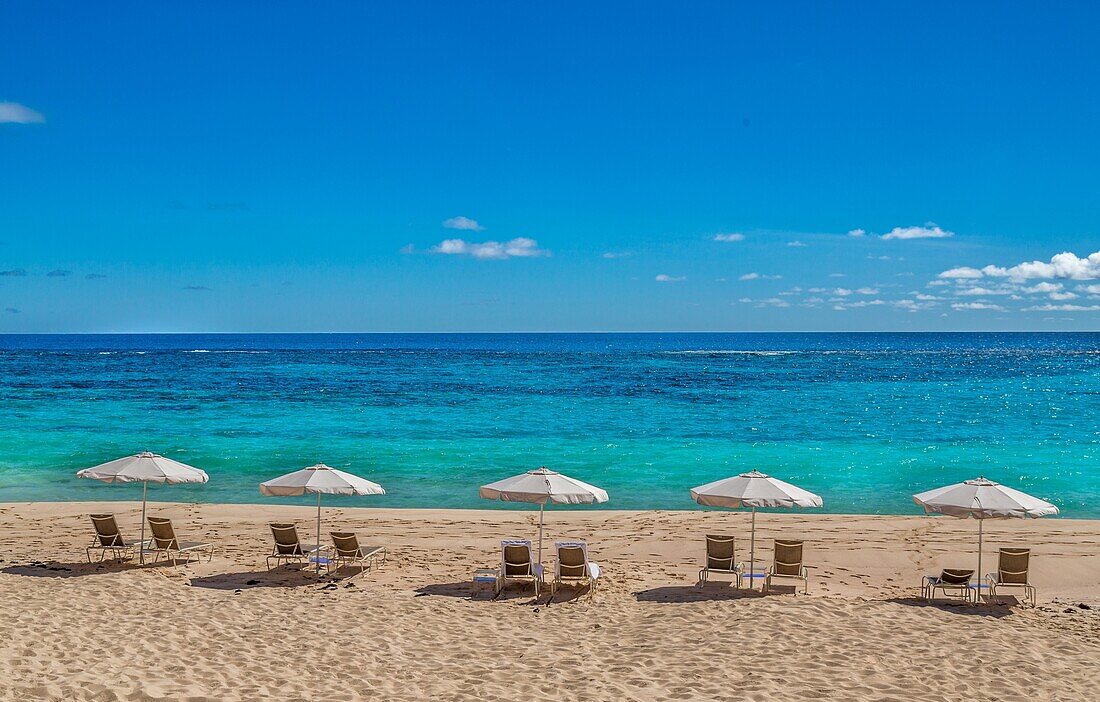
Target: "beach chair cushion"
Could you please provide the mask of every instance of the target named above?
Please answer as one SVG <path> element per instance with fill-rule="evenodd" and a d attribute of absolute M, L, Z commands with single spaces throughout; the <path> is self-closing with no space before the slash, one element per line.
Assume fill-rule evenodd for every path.
<path fill-rule="evenodd" d="M 121 536 L 114 514 L 92 514 L 90 517 L 93 524 L 100 547 L 105 548 L 125 548 L 129 546 Z"/>
<path fill-rule="evenodd" d="M 997 583 L 1004 585 L 1028 585 L 1030 549 L 1022 548 L 1002 548 L 999 552 L 999 560 L 997 576 Z"/>
<path fill-rule="evenodd" d="M 772 574 L 779 576 L 803 577 L 803 541 L 788 541 L 776 540 L 774 547 L 774 561 Z"/>
<path fill-rule="evenodd" d="M 586 543 L 578 541 L 556 542 L 557 560 L 557 579 L 586 579 L 597 580 L 600 576 L 601 570 L 597 564 L 588 560 Z"/>
<path fill-rule="evenodd" d="M 274 551 L 275 555 L 288 556 L 305 556 L 295 524 L 285 523 L 273 523 L 269 525 L 272 531 L 275 543 Z"/>
<path fill-rule="evenodd" d="M 970 582 L 976 572 L 972 569 L 953 569 L 949 568 L 943 570 L 940 575 L 936 580 L 937 584 L 958 587 L 962 587 L 969 586 Z"/>
<path fill-rule="evenodd" d="M 736 561 L 735 544 L 734 536 L 706 535 L 706 570 L 733 573 L 739 569 Z"/>

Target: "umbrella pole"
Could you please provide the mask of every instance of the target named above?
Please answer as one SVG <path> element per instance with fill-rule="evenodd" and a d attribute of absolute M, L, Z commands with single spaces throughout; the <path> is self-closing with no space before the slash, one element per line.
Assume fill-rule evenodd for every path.
<path fill-rule="evenodd" d="M 977 575 L 977 589 L 978 598 L 980 599 L 982 593 L 981 589 L 983 576 L 981 562 L 982 564 L 983 533 L 984 523 L 984 519 L 978 519 L 979 525 L 979 538 L 978 557 L 977 561 L 978 567 L 976 575 Z"/>
<path fill-rule="evenodd" d="M 317 550 L 315 551 L 316 571 L 320 575 L 320 564 L 321 526 L 321 493 L 317 492 L 317 508 L 316 531 L 316 544 Z"/>
<path fill-rule="evenodd" d="M 544 512 L 545 503 L 540 503 L 539 532 L 538 558 L 538 562 L 541 566 L 541 561 L 543 541 L 543 534 Z"/>
<path fill-rule="evenodd" d="M 139 549 L 139 564 L 144 565 L 144 545 L 145 541 L 144 536 L 145 531 L 146 513 L 147 481 L 143 481 L 143 499 L 141 523 Z"/>
<path fill-rule="evenodd" d="M 755 520 L 756 508 L 752 507 L 752 524 L 750 546 L 750 556 L 749 589 L 753 589 L 755 578 Z"/>

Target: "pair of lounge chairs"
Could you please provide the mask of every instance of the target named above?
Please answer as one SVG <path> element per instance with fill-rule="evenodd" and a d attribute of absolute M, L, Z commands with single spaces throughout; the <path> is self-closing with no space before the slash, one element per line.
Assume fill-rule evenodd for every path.
<path fill-rule="evenodd" d="M 1023 589 L 1024 601 L 1035 606 L 1037 593 L 1029 579 L 1030 561 L 1030 549 L 1022 548 L 1001 548 L 999 552 L 997 572 L 985 575 L 990 597 L 999 597 L 998 591 L 1008 589 Z M 974 569 L 955 569 L 949 568 L 944 570 L 937 576 L 925 576 L 922 581 L 921 594 L 924 599 L 932 601 L 939 591 L 945 598 L 957 593 L 964 602 L 977 602 L 979 595 L 979 586 L 975 586 L 972 581 L 976 573 Z"/>
<path fill-rule="evenodd" d="M 735 537 L 720 535 L 706 535 L 706 558 L 705 565 L 699 572 L 699 586 L 705 585 L 712 574 L 735 577 L 735 587 L 740 589 L 746 574 L 745 563 L 736 561 Z M 803 561 L 804 541 L 778 540 L 774 541 L 773 562 L 766 570 L 763 588 L 763 592 L 768 593 L 774 578 L 794 579 L 803 582 L 803 594 L 808 593 L 808 573 Z M 755 574 L 747 574 L 751 580 Z"/>
<path fill-rule="evenodd" d="M 139 552 L 153 555 L 152 563 L 157 563 L 162 557 L 177 565 L 182 558 L 188 563 L 193 555 L 201 559 L 201 555 L 206 555 L 208 562 L 213 558 L 213 544 L 206 542 L 183 541 L 177 538 L 170 519 L 153 517 L 149 517 L 148 521 L 152 537 L 141 543 L 127 541 L 122 535 L 113 514 L 92 514 L 91 519 L 96 533 L 91 544 L 86 549 L 86 555 L 89 562 L 93 562 L 93 553 L 99 552 L 99 562 L 104 561 L 108 553 L 112 554 L 115 560 L 130 560 Z"/>
<path fill-rule="evenodd" d="M 589 560 L 586 543 L 582 541 L 560 541 L 555 543 L 556 560 L 554 577 L 550 585 L 552 599 L 562 585 L 577 588 L 587 587 L 589 599 L 594 596 L 602 570 L 597 563 Z M 511 582 L 533 582 L 536 597 L 540 596 L 540 588 L 545 586 L 544 569 L 542 563 L 536 563 L 531 540 L 502 540 L 502 559 L 496 589 L 498 594 Z"/>
<path fill-rule="evenodd" d="M 377 560 L 379 567 L 387 560 L 387 549 L 382 546 L 361 546 L 354 532 L 329 532 L 333 542 L 331 547 L 326 544 L 302 544 L 295 525 L 291 523 L 270 523 L 274 541 L 273 552 L 266 558 L 268 570 L 283 563 L 295 562 L 308 564 L 324 558 L 327 573 L 347 565 L 358 565 L 361 573 L 372 569 Z"/>

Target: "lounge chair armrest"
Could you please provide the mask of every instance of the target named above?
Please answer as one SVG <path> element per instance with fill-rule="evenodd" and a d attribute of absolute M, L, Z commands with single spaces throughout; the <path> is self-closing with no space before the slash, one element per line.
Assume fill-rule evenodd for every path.
<path fill-rule="evenodd" d="M 593 580 L 598 580 L 601 574 L 601 569 L 598 563 L 592 561 L 588 561 L 588 567 L 589 577 Z"/>
<path fill-rule="evenodd" d="M 922 579 L 923 583 L 931 584 L 935 584 L 939 583 L 940 579 L 939 575 L 925 575 Z"/>
<path fill-rule="evenodd" d="M 542 579 L 544 578 L 544 566 L 540 563 L 532 564 L 532 571 L 537 578 Z"/>
<path fill-rule="evenodd" d="M 990 584 L 996 585 L 1000 584 L 999 575 L 998 573 L 988 573 L 985 577 L 985 581 Z"/>

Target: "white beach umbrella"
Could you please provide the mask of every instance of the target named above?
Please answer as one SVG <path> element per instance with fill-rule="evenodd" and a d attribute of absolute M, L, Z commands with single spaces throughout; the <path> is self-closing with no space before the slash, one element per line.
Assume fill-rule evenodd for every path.
<path fill-rule="evenodd" d="M 979 522 L 978 563 L 977 574 L 980 592 L 982 573 L 981 565 L 983 541 L 983 523 L 986 518 L 1036 518 L 1058 514 L 1059 510 L 1055 505 L 1004 485 L 980 477 L 976 479 L 931 490 L 914 495 L 913 500 L 929 514 L 942 514 L 962 518 L 974 517 Z"/>
<path fill-rule="evenodd" d="M 586 504 L 607 502 L 609 498 L 607 492 L 602 489 L 553 471 L 543 466 L 534 470 L 479 487 L 479 496 L 486 499 L 540 504 L 539 527 L 539 544 L 538 555 L 541 564 L 544 508 L 547 503 L 566 504 Z"/>
<path fill-rule="evenodd" d="M 197 483 L 206 483 L 209 478 L 205 471 L 153 453 L 147 451 L 118 459 L 93 467 L 77 471 L 77 477 L 99 480 L 110 484 L 119 483 L 143 482 L 141 530 L 140 544 L 144 544 L 147 498 L 147 486 L 149 482 L 168 484 Z M 144 548 L 139 548 L 139 561 L 143 564 Z"/>
<path fill-rule="evenodd" d="M 298 496 L 306 494 L 317 494 L 317 517 L 316 521 L 317 545 L 321 545 L 321 498 L 322 494 L 339 495 L 385 495 L 385 490 L 378 484 L 346 472 L 335 469 L 323 464 L 317 464 L 259 484 L 261 494 L 269 496 Z M 320 558 L 317 557 L 317 571 L 320 572 Z"/>
<path fill-rule="evenodd" d="M 690 492 L 693 499 L 700 505 L 735 508 L 750 507 L 752 511 L 752 533 L 750 545 L 750 589 L 755 578 L 755 513 L 757 508 L 764 507 L 803 508 L 820 507 L 824 504 L 821 497 L 805 490 L 767 475 L 759 471 L 754 470 L 732 477 L 723 479 L 694 488 Z"/>

